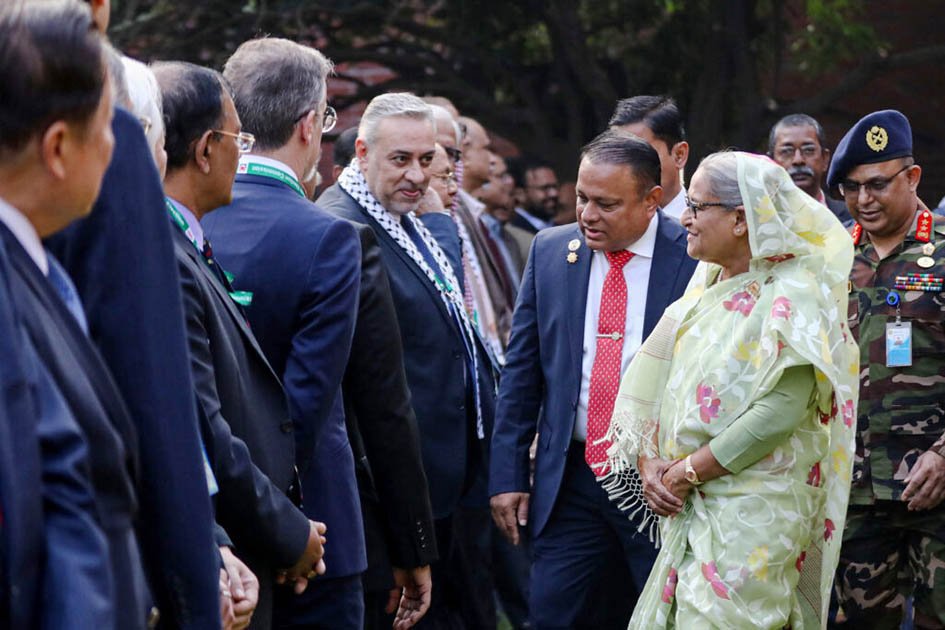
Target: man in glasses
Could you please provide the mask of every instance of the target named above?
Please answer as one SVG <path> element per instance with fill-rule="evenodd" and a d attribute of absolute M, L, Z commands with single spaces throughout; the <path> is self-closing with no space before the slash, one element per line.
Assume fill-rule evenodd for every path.
<path fill-rule="evenodd" d="M 242 131 L 239 117 L 220 73 L 185 63 L 168 63 L 155 66 L 168 128 L 167 145 L 166 210 L 173 225 L 176 258 L 180 273 L 193 376 L 200 410 L 209 421 L 210 457 L 218 486 L 217 519 L 236 544 L 237 552 L 259 578 L 259 605 L 255 615 L 258 628 L 270 626 L 277 569 L 286 569 L 298 592 L 306 587 L 308 577 L 325 569 L 321 562 L 324 525 L 310 520 L 292 502 L 298 503 L 291 413 L 283 389 L 249 327 L 243 307 L 251 306 L 252 295 L 234 290 L 215 257 L 198 220 L 230 201 L 239 157 L 253 148 L 255 137 Z M 247 598 L 233 591 L 236 620 L 248 619 Z"/>
<path fill-rule="evenodd" d="M 768 154 L 787 171 L 796 185 L 809 195 L 828 207 L 843 224 L 848 224 L 852 219 L 843 202 L 826 196 L 823 187 L 825 177 L 830 160 L 830 151 L 826 146 L 826 138 L 823 128 L 817 120 L 805 114 L 791 114 L 779 120 L 770 130 L 768 142 Z"/>
<path fill-rule="evenodd" d="M 945 464 L 945 422 L 941 408 L 945 399 L 945 337 L 942 326 L 945 315 L 941 293 L 945 279 L 945 229 L 916 197 L 922 171 L 912 156 L 912 132 L 907 118 L 898 111 L 886 110 L 869 114 L 856 123 L 840 141 L 827 177 L 828 187 L 838 187 L 855 222 L 852 232 L 855 250 L 850 286 L 849 323 L 860 348 L 861 378 L 852 492 L 836 582 L 840 603 L 849 627 L 898 627 L 902 619 L 904 598 L 913 595 L 916 628 L 941 628 L 945 622 Z M 902 593 L 903 575 L 909 587 Z"/>

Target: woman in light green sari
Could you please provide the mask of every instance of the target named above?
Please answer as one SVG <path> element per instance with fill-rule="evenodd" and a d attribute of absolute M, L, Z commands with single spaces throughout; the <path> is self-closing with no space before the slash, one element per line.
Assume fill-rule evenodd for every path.
<path fill-rule="evenodd" d="M 782 168 L 764 156 L 728 152 L 706 157 L 692 179 L 683 224 L 689 232 L 688 252 L 701 261 L 684 296 L 669 308 L 624 375 L 611 426 L 610 472 L 601 480 L 614 499 L 630 512 L 647 511 L 652 535 L 657 513 L 661 551 L 631 620 L 630 628 L 823 628 L 848 502 L 854 440 L 858 350 L 846 326 L 846 287 L 853 256 L 852 241 L 832 213 L 796 187 Z"/>

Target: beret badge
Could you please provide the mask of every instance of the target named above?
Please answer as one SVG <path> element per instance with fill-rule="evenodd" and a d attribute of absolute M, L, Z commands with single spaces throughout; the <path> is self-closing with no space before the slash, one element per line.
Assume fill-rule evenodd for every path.
<path fill-rule="evenodd" d="M 866 142 L 869 148 L 876 152 L 880 152 L 884 150 L 888 143 L 888 136 L 887 132 L 882 126 L 875 125 L 866 131 Z"/>

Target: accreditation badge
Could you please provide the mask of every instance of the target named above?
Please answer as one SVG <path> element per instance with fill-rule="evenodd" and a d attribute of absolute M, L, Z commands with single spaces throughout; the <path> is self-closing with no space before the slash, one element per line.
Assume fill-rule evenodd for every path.
<path fill-rule="evenodd" d="M 912 365 L 912 333 L 911 322 L 896 321 L 886 324 L 886 367 L 906 367 Z"/>

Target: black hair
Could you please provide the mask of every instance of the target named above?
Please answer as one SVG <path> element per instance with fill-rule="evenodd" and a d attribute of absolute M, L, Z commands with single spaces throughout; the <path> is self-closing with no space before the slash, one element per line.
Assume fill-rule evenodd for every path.
<path fill-rule="evenodd" d="M 33 137 L 44 132 L 55 120 L 84 123 L 90 119 L 100 104 L 107 75 L 102 39 L 93 24 L 89 7 L 77 0 L 32 0 L 28 2 L 9 4 L 0 9 L 0 84 L 2 91 L 0 102 L 0 153 L 18 151 Z"/>
<path fill-rule="evenodd" d="M 643 192 L 661 183 L 661 165 L 658 153 L 651 145 L 633 134 L 619 130 L 612 129 L 603 132 L 582 148 L 581 155 L 582 160 L 586 159 L 593 163 L 600 164 L 626 165 L 630 167 L 635 176 L 641 182 Z"/>
<path fill-rule="evenodd" d="M 345 167 L 350 163 L 355 153 L 355 144 L 358 133 L 358 125 L 345 130 L 338 135 L 333 145 L 333 164 L 339 166 Z"/>
<path fill-rule="evenodd" d="M 542 158 L 528 154 L 506 159 L 508 173 L 513 177 L 516 187 L 523 188 L 527 188 L 527 174 L 532 171 L 545 168 L 555 171 L 554 166 L 548 161 Z"/>
<path fill-rule="evenodd" d="M 665 95 L 641 95 L 620 100 L 617 104 L 609 123 L 609 127 L 617 127 L 637 123 L 643 123 L 648 127 L 655 137 L 666 143 L 668 150 L 678 143 L 686 140 L 686 136 L 682 116 L 674 99 Z"/>
<path fill-rule="evenodd" d="M 826 136 L 822 126 L 817 120 L 810 116 L 802 113 L 796 113 L 785 116 L 772 126 L 769 132 L 768 143 L 768 151 L 770 155 L 774 154 L 776 136 L 779 128 L 786 127 L 790 127 L 809 126 L 813 128 L 819 143 L 822 149 L 826 148 Z"/>
<path fill-rule="evenodd" d="M 166 131 L 165 148 L 168 158 L 167 165 L 169 171 L 185 167 L 192 156 L 193 145 L 206 131 L 217 128 L 223 119 L 224 94 L 228 89 L 222 75 L 217 71 L 185 62 L 160 62 L 152 66 L 162 94 L 163 113 Z"/>

